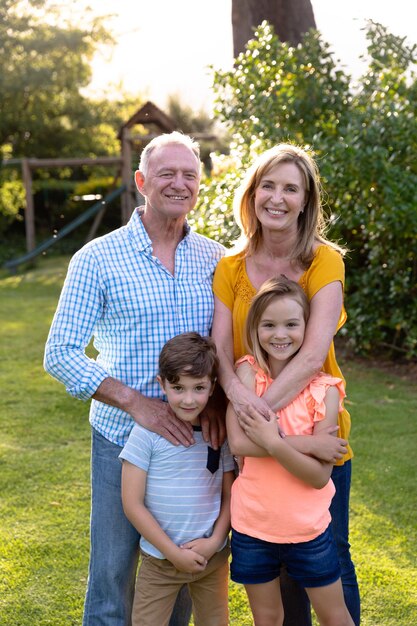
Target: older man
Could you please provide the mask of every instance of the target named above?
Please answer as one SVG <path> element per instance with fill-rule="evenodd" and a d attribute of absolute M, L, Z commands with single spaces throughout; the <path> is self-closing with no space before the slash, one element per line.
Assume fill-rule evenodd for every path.
<path fill-rule="evenodd" d="M 92 432 L 91 486 L 92 490 L 90 567 L 83 626 L 126 626 L 130 624 L 134 584 L 138 553 L 138 534 L 125 517 L 122 509 L 120 493 L 121 464 L 118 457 L 135 421 L 173 442 L 188 445 L 193 442 L 191 429 L 174 415 L 163 400 L 156 376 L 159 351 L 168 339 L 182 332 L 195 331 L 203 335 L 209 334 L 213 313 L 212 277 L 217 263 L 225 251 L 221 245 L 190 231 L 185 218 L 196 205 L 200 180 L 199 146 L 189 137 L 176 132 L 153 139 L 144 149 L 135 179 L 138 189 L 145 198 L 145 205 L 135 210 L 128 224 L 84 246 L 72 258 L 46 346 L 45 369 L 66 386 L 68 393 L 83 400 L 92 399 L 90 413 Z M 188 624 L 190 612 L 189 601 L 185 594 L 180 594 L 170 624 L 180 626 Z M 92 337 L 99 354 L 95 361 L 86 357 L 85 349 Z M 211 445 L 219 443 L 214 433 Z"/>

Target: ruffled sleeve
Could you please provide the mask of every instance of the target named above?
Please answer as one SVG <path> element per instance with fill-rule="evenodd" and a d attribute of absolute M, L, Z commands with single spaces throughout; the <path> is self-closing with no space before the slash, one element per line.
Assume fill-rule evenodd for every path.
<path fill-rule="evenodd" d="M 336 386 L 339 393 L 339 412 L 343 411 L 343 406 L 342 402 L 345 397 L 345 390 L 344 383 L 342 379 L 330 376 L 322 372 L 318 376 L 313 379 L 305 390 L 307 404 L 309 408 L 313 413 L 313 421 L 316 422 L 320 421 L 325 418 L 326 413 L 325 400 L 326 393 L 330 386 Z"/>
<path fill-rule="evenodd" d="M 245 355 L 239 359 L 236 363 L 236 368 L 242 363 L 246 362 L 250 364 L 255 373 L 255 392 L 259 397 L 263 395 L 273 380 L 262 370 L 252 355 Z"/>

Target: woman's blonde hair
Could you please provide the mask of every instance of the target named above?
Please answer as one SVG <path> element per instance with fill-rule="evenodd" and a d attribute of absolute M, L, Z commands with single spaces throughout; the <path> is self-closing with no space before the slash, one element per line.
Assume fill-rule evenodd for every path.
<path fill-rule="evenodd" d="M 257 293 L 252 300 L 246 321 L 244 336 L 247 348 L 263 371 L 270 374 L 270 370 L 267 353 L 261 346 L 259 341 L 258 330 L 259 324 L 263 314 L 267 307 L 277 298 L 289 298 L 296 301 L 302 309 L 305 324 L 307 324 L 310 310 L 309 302 L 305 293 L 299 284 L 283 275 L 268 280 L 264 282 Z"/>
<path fill-rule="evenodd" d="M 264 175 L 281 163 L 294 163 L 302 175 L 305 188 L 306 200 L 303 212 L 298 217 L 298 229 L 299 237 L 292 254 L 292 260 L 297 262 L 304 268 L 308 267 L 313 259 L 315 242 L 319 241 L 330 246 L 344 255 L 345 250 L 325 237 L 326 223 L 323 212 L 321 199 L 322 191 L 319 172 L 315 161 L 306 150 L 298 146 L 290 144 L 279 144 L 260 155 L 250 167 L 235 194 L 233 205 L 235 219 L 241 231 L 241 235 L 234 248 L 234 253 L 239 252 L 244 256 L 250 256 L 257 250 L 261 242 L 262 236 L 261 225 L 255 213 L 254 203 L 255 193 Z"/>

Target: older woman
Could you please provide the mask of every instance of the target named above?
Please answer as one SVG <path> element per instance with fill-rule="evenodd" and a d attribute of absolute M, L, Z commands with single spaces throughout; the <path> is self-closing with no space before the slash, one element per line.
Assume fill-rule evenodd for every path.
<path fill-rule="evenodd" d="M 336 360 L 333 337 L 347 319 L 343 303 L 344 274 L 343 249 L 325 238 L 319 174 L 315 162 L 305 150 L 289 144 L 281 144 L 262 154 L 249 170 L 236 194 L 234 203 L 235 217 L 241 229 L 241 236 L 231 254 L 219 261 L 214 277 L 215 311 L 212 333 L 217 345 L 220 359 L 220 382 L 242 425 L 255 414 L 270 416 L 293 400 L 318 371 L 322 370 L 334 376 L 343 378 Z M 246 352 L 243 339 L 244 326 L 251 300 L 264 281 L 281 274 L 300 283 L 310 302 L 311 311 L 303 345 L 298 353 L 260 399 L 237 379 L 233 363 Z M 356 626 L 360 619 L 360 601 L 354 566 L 350 557 L 348 537 L 348 514 L 352 450 L 347 443 L 350 429 L 350 417 L 345 409 L 339 416 L 338 438 L 330 434 L 311 437 L 287 437 L 288 442 L 299 450 L 335 464 L 332 478 L 337 489 L 331 508 L 333 530 L 338 546 L 345 600 Z M 299 610 L 303 603 L 301 597 L 291 604 L 284 589 L 285 625 L 303 626 L 311 623 L 308 610 L 301 619 Z"/>

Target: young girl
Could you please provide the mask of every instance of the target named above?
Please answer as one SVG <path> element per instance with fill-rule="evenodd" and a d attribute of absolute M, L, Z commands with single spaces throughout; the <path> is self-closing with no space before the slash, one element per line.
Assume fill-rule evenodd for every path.
<path fill-rule="evenodd" d="M 240 427 L 232 405 L 228 407 L 227 424 L 229 445 L 233 454 L 244 457 L 243 468 L 232 489 L 231 517 L 232 527 L 232 553 L 231 578 L 245 586 L 256 626 L 281 626 L 284 618 L 279 581 L 281 563 L 285 564 L 289 574 L 305 588 L 321 625 L 332 626 L 354 626 L 345 604 L 340 577 L 339 559 L 329 525 L 331 520 L 329 508 L 335 489 L 330 477 L 333 465 L 303 454 L 286 443 L 284 435 L 314 435 L 336 425 L 344 393 L 342 380 L 320 372 L 287 408 L 279 411 L 278 420 L 267 420 L 256 414 L 246 422 L 245 431 Z M 308 301 L 302 289 L 297 283 L 283 276 L 265 282 L 252 301 L 246 324 L 246 342 L 252 354 L 242 357 L 237 364 L 237 375 L 244 385 L 260 397 L 302 346 L 309 309 Z"/>

